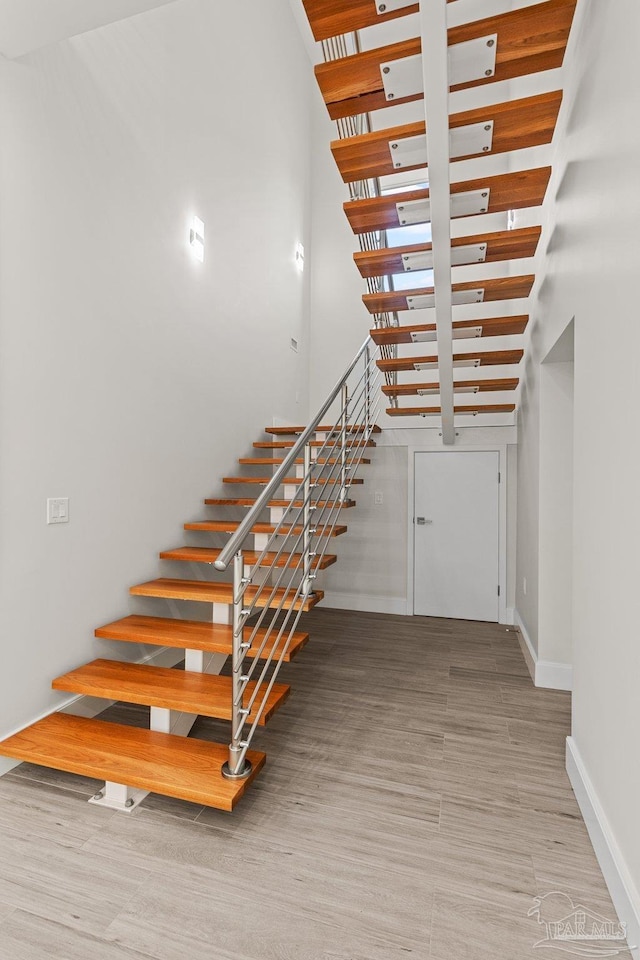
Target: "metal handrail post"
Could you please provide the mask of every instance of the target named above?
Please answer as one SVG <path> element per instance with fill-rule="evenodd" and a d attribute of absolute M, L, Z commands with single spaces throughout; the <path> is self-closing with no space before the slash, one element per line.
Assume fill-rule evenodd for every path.
<path fill-rule="evenodd" d="M 243 666 L 245 654 L 244 637 L 244 626 L 246 618 L 244 607 L 244 594 L 248 582 L 244 575 L 244 561 L 243 554 L 240 549 L 233 557 L 233 600 L 232 633 L 232 734 L 229 749 L 229 760 L 223 765 L 222 772 L 227 779 L 244 779 L 251 773 L 251 763 L 243 755 L 246 745 L 242 740 L 242 731 L 248 712 L 243 707 L 243 696 L 246 679 L 243 675 Z"/>
<path fill-rule="evenodd" d="M 348 415 L 349 393 L 347 383 L 344 383 L 341 392 L 342 406 L 341 429 L 341 489 L 340 498 L 343 502 L 347 497 L 347 435 Z"/>
<path fill-rule="evenodd" d="M 310 443 L 306 443 L 304 450 L 304 477 L 303 500 L 304 505 L 303 514 L 303 579 L 302 596 L 307 597 L 312 591 L 313 578 L 312 571 L 311 536 L 311 524 L 312 506 L 310 501 L 311 481 L 311 450 Z"/>
<path fill-rule="evenodd" d="M 365 370 L 365 432 L 367 439 L 369 438 L 371 403 L 371 354 L 368 344 L 364 354 Z"/>

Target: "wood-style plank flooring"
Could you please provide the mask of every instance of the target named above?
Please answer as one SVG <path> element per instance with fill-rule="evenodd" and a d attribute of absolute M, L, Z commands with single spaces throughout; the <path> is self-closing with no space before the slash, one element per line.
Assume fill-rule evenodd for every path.
<path fill-rule="evenodd" d="M 312 638 L 297 660 L 285 665 L 280 679 L 293 685 L 290 699 L 254 744 L 269 754 L 264 771 L 232 815 L 154 795 L 129 816 L 86 804 L 97 783 L 24 764 L 0 780 L 0 959 L 5 960 L 302 960 L 486 960 L 554 957 L 559 951 L 532 947 L 545 933 L 529 912 L 535 896 L 557 891 L 611 919 L 616 917 L 564 769 L 564 739 L 569 731 L 570 695 L 533 688 L 514 633 L 498 625 L 353 613 L 318 608 L 302 619 Z M 117 704 L 104 717 L 136 725 L 148 722 L 145 709 Z M 193 732 L 197 737 L 227 740 L 227 726 L 219 721 L 199 720 Z"/>

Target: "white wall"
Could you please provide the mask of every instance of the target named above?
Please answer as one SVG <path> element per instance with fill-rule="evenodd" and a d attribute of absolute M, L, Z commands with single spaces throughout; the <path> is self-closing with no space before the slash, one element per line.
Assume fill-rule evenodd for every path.
<path fill-rule="evenodd" d="M 634 417 L 640 334 L 636 316 L 640 207 L 640 127 L 630 119 L 636 115 L 640 73 L 638 46 L 640 8 L 634 0 L 603 4 L 594 0 L 581 0 L 568 68 L 565 96 L 544 235 L 545 259 L 533 313 L 533 362 L 528 365 L 526 400 L 519 419 L 521 446 L 518 576 L 529 575 L 538 563 L 536 480 L 538 473 L 538 363 L 565 325 L 575 316 L 573 629 L 573 755 L 596 816 L 593 827 L 606 841 L 620 884 L 608 873 L 618 904 L 630 926 L 630 942 L 637 943 L 640 917 L 640 836 L 637 813 L 640 773 L 637 746 L 637 703 L 640 656 L 636 599 L 640 534 L 640 463 Z M 537 625 L 520 592 L 517 606 L 532 634 Z"/>
<path fill-rule="evenodd" d="M 4 659 L 0 682 L 0 734 L 6 734 L 62 700 L 48 688 L 54 676 L 97 655 L 141 656 L 142 649 L 93 640 L 94 627 L 141 607 L 127 595 L 129 585 L 159 574 L 158 552 L 183 541 L 182 522 L 206 514 L 201 499 L 220 488 L 219 481 L 273 417 L 297 421 L 307 415 L 309 279 L 298 274 L 293 261 L 296 240 L 310 244 L 310 143 L 312 73 L 286 0 L 264 4 L 241 0 L 223 6 L 203 0 L 182 0 L 0 66 L 0 251 L 0 601 L 3 617 Z M 192 214 L 206 221 L 206 263 L 193 262 L 186 241 Z M 70 524 L 45 526 L 45 499 L 69 496 Z M 291 335 L 301 341 L 298 355 L 289 348 Z M 148 602 L 160 616 L 167 610 Z"/>
<path fill-rule="evenodd" d="M 544 362 L 540 368 L 540 476 L 539 487 L 540 509 L 539 554 L 539 601 L 538 660 L 570 667 L 572 663 L 572 600 L 573 504 L 573 410 L 574 362 L 559 362 Z"/>

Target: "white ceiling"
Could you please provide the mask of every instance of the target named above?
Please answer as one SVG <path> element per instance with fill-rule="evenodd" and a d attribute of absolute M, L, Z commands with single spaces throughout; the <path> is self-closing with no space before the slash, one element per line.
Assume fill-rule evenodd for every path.
<path fill-rule="evenodd" d="M 51 43 L 60 41 L 113 22 L 162 6 L 175 0 L 0 0 L 0 53 L 11 60 Z"/>

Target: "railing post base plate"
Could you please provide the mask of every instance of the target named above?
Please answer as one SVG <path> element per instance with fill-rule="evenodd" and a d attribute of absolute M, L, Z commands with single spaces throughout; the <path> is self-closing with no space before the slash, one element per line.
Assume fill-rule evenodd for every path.
<path fill-rule="evenodd" d="M 238 773 L 233 773 L 228 762 L 225 762 L 222 767 L 222 774 L 226 779 L 233 780 L 239 780 L 246 779 L 251 774 L 252 768 L 251 762 L 245 759 L 244 765 L 242 771 Z"/>

